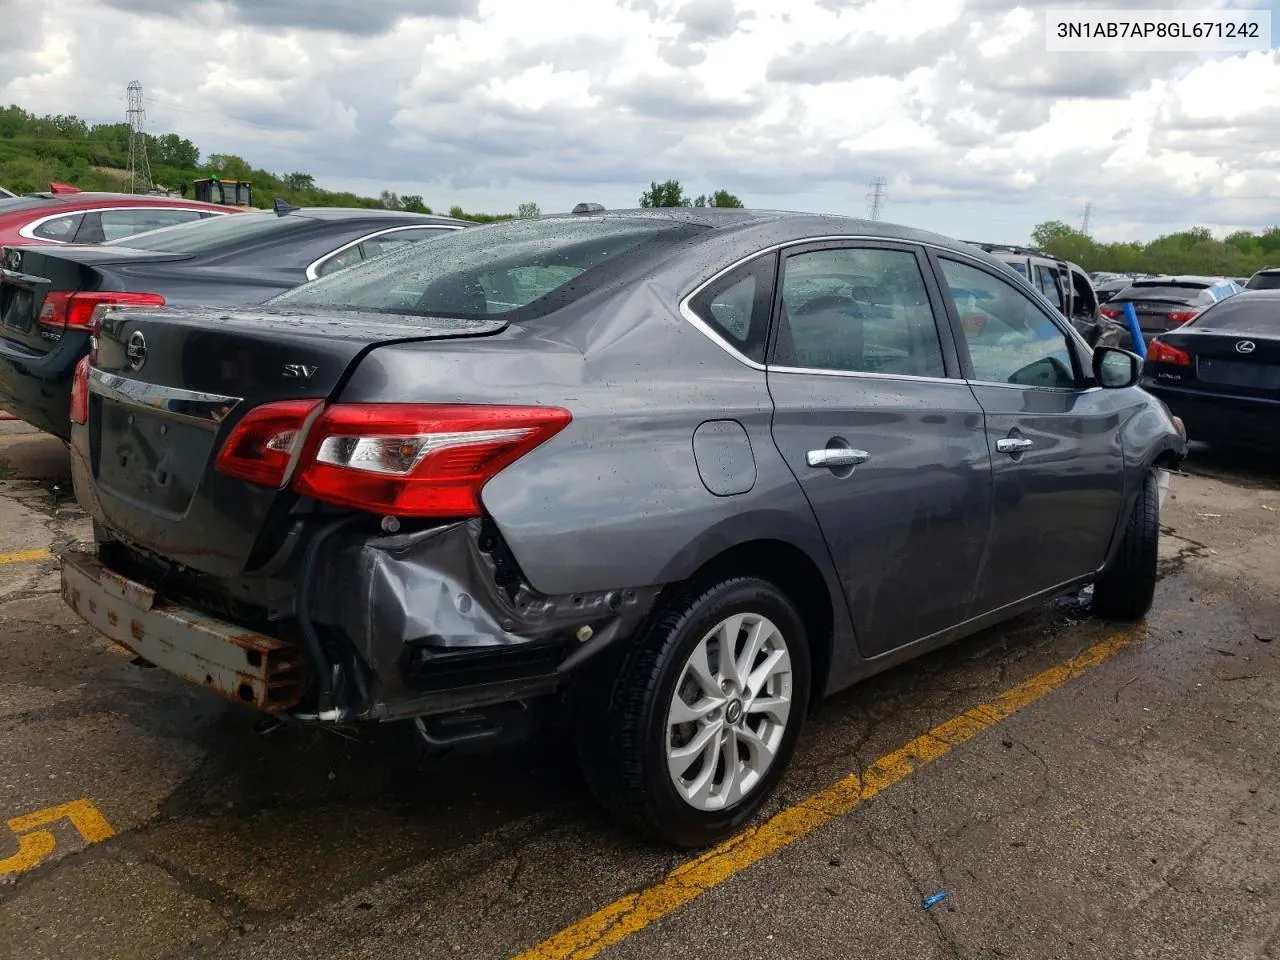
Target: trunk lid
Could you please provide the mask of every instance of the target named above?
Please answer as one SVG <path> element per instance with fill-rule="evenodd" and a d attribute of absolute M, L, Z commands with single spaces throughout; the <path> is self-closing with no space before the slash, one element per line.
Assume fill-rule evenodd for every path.
<path fill-rule="evenodd" d="M 158 254 L 126 248 L 105 248 L 89 246 L 78 247 L 7 247 L 0 250 L 0 338 L 16 343 L 39 355 L 53 350 L 61 338 L 61 330 L 39 323 L 39 317 L 49 295 L 120 288 L 107 265 L 141 260 L 175 260 L 183 257 Z"/>
<path fill-rule="evenodd" d="M 1174 320 L 1170 318 L 1170 314 L 1185 314 L 1203 309 L 1203 306 L 1189 300 L 1154 298 L 1135 299 L 1128 301 L 1133 303 L 1140 329 L 1147 334 L 1159 334 L 1178 329 L 1187 322 L 1187 318 Z M 1112 300 L 1109 305 L 1114 309 L 1124 310 L 1124 303 Z"/>
<path fill-rule="evenodd" d="M 394 343 L 493 335 L 507 326 L 500 320 L 460 320 L 345 313 L 339 314 L 280 312 L 261 308 L 233 312 L 203 308 L 110 311 L 101 324 L 95 368 L 91 373 L 89 423 L 72 438 L 83 476 L 77 478 L 77 495 L 97 520 L 126 541 L 181 565 L 223 577 L 244 571 L 256 544 L 292 494 L 223 475 L 214 466 L 218 451 L 242 416 L 261 404 L 290 399 L 333 398 L 351 369 L 373 348 Z"/>
<path fill-rule="evenodd" d="M 1184 379 L 1180 386 L 1245 397 L 1280 399 L 1280 338 L 1225 331 L 1198 331 L 1194 328 L 1162 336 L 1160 341 L 1190 354 L 1195 377 Z"/>

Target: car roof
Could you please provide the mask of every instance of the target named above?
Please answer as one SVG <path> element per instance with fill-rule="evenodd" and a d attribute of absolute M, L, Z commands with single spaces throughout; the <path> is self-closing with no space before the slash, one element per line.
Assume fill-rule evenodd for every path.
<path fill-rule="evenodd" d="M 1241 297 L 1251 300 L 1263 299 L 1264 300 L 1280 300 L 1280 288 L 1273 288 L 1269 289 L 1260 289 L 1244 290 L 1235 296 L 1228 299 L 1234 300 Z"/>
<path fill-rule="evenodd" d="M 676 208 L 634 208 L 577 214 L 567 213 L 543 215 L 540 220 L 613 219 L 637 219 L 660 220 L 704 226 L 718 232 L 742 232 L 753 230 L 761 232 L 777 243 L 786 243 L 824 236 L 856 236 L 932 245 L 972 257 L 985 255 L 997 264 L 995 258 L 971 244 L 938 234 L 899 224 L 841 215 L 819 214 L 803 211 L 680 207 Z"/>

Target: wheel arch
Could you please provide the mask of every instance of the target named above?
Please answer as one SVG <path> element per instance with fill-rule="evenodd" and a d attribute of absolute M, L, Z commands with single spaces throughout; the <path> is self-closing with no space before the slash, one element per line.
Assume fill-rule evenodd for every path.
<path fill-rule="evenodd" d="M 827 690 L 833 664 L 837 626 L 843 623 L 842 609 L 835 605 L 842 597 L 834 595 L 821 568 L 803 548 L 784 540 L 765 538 L 737 543 L 706 559 L 687 579 L 669 586 L 658 599 L 659 607 L 687 591 L 735 576 L 758 577 L 774 584 L 793 602 L 805 626 L 811 662 L 811 706 L 819 702 Z"/>

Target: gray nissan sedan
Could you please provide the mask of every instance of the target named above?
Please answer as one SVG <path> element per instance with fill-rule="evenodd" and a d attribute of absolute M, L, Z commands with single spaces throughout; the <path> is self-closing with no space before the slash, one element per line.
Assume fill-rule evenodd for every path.
<path fill-rule="evenodd" d="M 335 726 L 400 720 L 431 748 L 510 744 L 551 716 L 571 717 L 587 779 L 606 808 L 651 838 L 696 847 L 726 837 L 751 817 L 784 774 L 811 703 L 866 677 L 1090 583 L 1099 616 L 1141 619 L 1153 604 L 1162 479 L 1186 455 L 1185 433 L 1163 404 L 1136 386 L 1140 359 L 1114 347 L 1092 351 L 1042 296 L 983 251 L 934 235 L 877 222 L 804 214 L 706 210 L 608 212 L 586 204 L 573 214 L 473 227 L 307 284 L 251 310 L 100 307 L 71 403 L 75 493 L 95 519 L 96 551 L 64 557 L 63 595 L 86 621 L 148 662 L 282 720 Z"/>

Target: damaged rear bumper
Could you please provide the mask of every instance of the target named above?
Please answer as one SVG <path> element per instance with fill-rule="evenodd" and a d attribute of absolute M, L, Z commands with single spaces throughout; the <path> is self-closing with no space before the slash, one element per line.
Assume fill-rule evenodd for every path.
<path fill-rule="evenodd" d="M 303 694 L 303 659 L 297 647 L 290 642 L 245 630 L 241 627 L 161 600 L 151 588 L 113 573 L 94 557 L 69 553 L 62 561 L 62 594 L 67 604 L 95 630 L 159 667 L 228 698 L 270 713 L 282 712 L 298 704 Z"/>
<path fill-rule="evenodd" d="M 351 529 L 318 547 L 306 617 L 319 640 L 324 662 L 316 663 L 313 648 L 303 641 L 297 588 L 308 567 L 299 560 L 316 531 L 299 531 L 285 557 L 277 556 L 262 573 L 218 581 L 148 564 L 137 550 L 118 542 L 100 547 L 100 559 L 76 553 L 64 559 L 63 592 L 67 603 L 96 630 L 171 673 L 269 713 L 287 712 L 299 718 L 381 721 L 440 715 L 515 702 L 527 703 L 556 691 L 571 673 L 617 640 L 633 636 L 655 604 L 659 586 L 549 597 L 537 592 L 527 582 L 491 524 L 475 519 L 389 536 Z M 318 711 L 306 679 L 322 672 L 336 677 L 337 711 Z"/>

